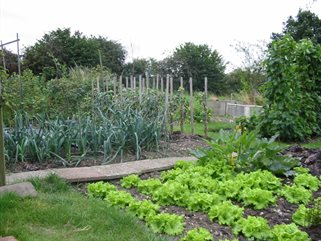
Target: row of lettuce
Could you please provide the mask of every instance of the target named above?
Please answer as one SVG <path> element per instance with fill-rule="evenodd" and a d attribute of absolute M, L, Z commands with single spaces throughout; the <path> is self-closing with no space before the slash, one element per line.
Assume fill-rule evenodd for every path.
<path fill-rule="evenodd" d="M 282 180 L 269 171 L 259 170 L 247 173 L 241 172 L 237 174 L 226 161 L 213 160 L 204 165 L 200 160 L 196 163 L 188 162 L 178 162 L 173 170 L 162 172 L 160 178 L 150 178 L 143 181 L 138 175 L 130 175 L 120 180 L 123 188 L 135 188 L 142 194 L 146 195 L 146 200 L 139 200 L 133 197 L 129 192 L 122 190 L 117 190 L 115 186 L 109 183 L 100 182 L 87 185 L 89 196 L 104 199 L 110 205 L 126 209 L 145 221 L 154 232 L 172 235 L 181 235 L 184 231 L 184 217 L 178 215 L 161 212 L 161 206 L 173 205 L 185 208 L 190 211 L 200 211 L 206 213 L 211 221 L 231 227 L 235 236 L 242 235 L 247 239 L 278 241 L 302 241 L 311 240 L 308 234 L 300 230 L 297 225 L 307 227 L 314 224 L 321 223 L 321 212 L 320 208 L 321 198 L 313 199 L 313 192 L 319 190 L 321 183 L 318 177 L 311 175 L 307 169 L 302 167 L 293 168 L 295 175 L 291 185 L 282 184 Z M 292 217 L 294 223 L 288 224 L 280 224 L 270 227 L 268 220 L 263 217 L 244 215 L 245 208 L 252 208 L 256 210 L 261 210 L 275 204 L 279 198 L 285 199 L 290 203 L 300 205 Z M 189 231 L 181 239 L 182 241 L 197 240 L 213 240 L 211 233 L 205 229 L 200 227 Z"/>

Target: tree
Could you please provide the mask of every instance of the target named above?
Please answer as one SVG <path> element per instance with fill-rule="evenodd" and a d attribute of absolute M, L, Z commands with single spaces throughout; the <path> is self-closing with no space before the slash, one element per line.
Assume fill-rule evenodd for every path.
<path fill-rule="evenodd" d="M 266 43 L 265 42 L 253 44 L 249 43 L 245 43 L 239 42 L 234 46 L 236 50 L 242 57 L 242 67 L 233 73 L 234 77 L 238 77 L 239 81 L 242 85 L 241 91 L 247 95 L 251 104 L 256 104 L 256 98 L 259 94 L 259 90 L 260 86 L 264 83 L 265 79 L 264 71 L 263 62 L 266 57 Z"/>
<path fill-rule="evenodd" d="M 291 35 L 292 36 L 294 40 L 298 41 L 302 39 L 309 39 L 313 42 L 316 43 L 321 44 L 321 19 L 319 19 L 318 15 L 309 11 L 310 10 L 304 10 L 300 9 L 296 17 L 294 17 L 290 16 L 286 22 L 285 21 L 282 33 L 272 33 L 272 40 L 280 39 L 281 38 L 287 34 Z"/>
<path fill-rule="evenodd" d="M 216 50 L 212 50 L 208 45 L 198 45 L 189 42 L 182 45 L 175 49 L 173 55 L 165 59 L 161 65 L 162 70 L 177 77 L 183 77 L 185 81 L 185 87 L 189 86 L 188 85 L 188 80 L 191 76 L 193 79 L 193 86 L 194 90 L 200 91 L 204 90 L 204 78 L 207 77 L 208 79 L 208 90 L 218 94 L 223 92 L 224 86 L 224 77 L 225 65 L 221 56 Z"/>
<path fill-rule="evenodd" d="M 100 64 L 100 60 L 99 51 L 101 56 L 102 64 L 113 72 L 119 74 L 121 73 L 122 66 L 124 62 L 126 53 L 123 47 L 119 43 L 112 41 L 100 36 L 97 38 L 92 36 L 90 37 L 82 36 L 84 35 L 77 30 L 73 35 L 68 27 L 67 29 L 57 29 L 46 34 L 34 45 L 26 48 L 23 61 L 25 67 L 31 69 L 34 74 L 41 74 L 45 75 L 47 79 L 58 77 L 61 77 L 67 68 L 78 66 L 94 67 Z"/>
<path fill-rule="evenodd" d="M 18 69 L 17 54 L 15 54 L 10 51 L 6 49 L 3 49 L 3 51 L 0 50 L 0 62 L 1 68 L 3 65 L 3 58 L 4 56 L 5 65 L 6 69 L 9 74 L 18 73 Z"/>
<path fill-rule="evenodd" d="M 159 73 L 160 73 L 159 69 L 159 65 L 158 61 L 152 58 L 147 59 L 143 58 L 136 58 L 138 59 L 133 59 L 133 61 L 125 64 L 123 70 L 123 74 L 127 76 L 132 75 L 134 76 L 141 75 L 145 76 L 147 74 L 146 73 L 150 75 L 148 76 L 154 76 Z"/>

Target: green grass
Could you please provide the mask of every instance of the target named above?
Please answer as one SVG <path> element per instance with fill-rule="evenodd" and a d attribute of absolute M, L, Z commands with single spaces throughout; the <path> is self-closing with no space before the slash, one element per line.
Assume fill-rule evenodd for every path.
<path fill-rule="evenodd" d="M 115 208 L 107 206 L 105 200 L 89 199 L 85 197 L 55 176 L 50 176 L 44 180 L 35 179 L 32 181 L 39 193 L 38 197 L 34 198 L 22 198 L 10 193 L 0 197 L 0 237 L 13 235 L 20 241 L 55 241 L 59 240 L 80 241 L 146 241 L 164 241 L 169 239 L 154 235 L 146 226 L 131 215 Z"/>
<path fill-rule="evenodd" d="M 209 137 L 214 139 L 218 137 L 218 134 L 221 129 L 231 129 L 235 127 L 235 123 L 224 122 L 220 121 L 222 122 L 209 122 L 208 125 L 208 135 Z M 194 123 L 194 134 L 203 135 L 205 134 L 204 129 L 204 124 L 202 123 Z M 184 133 L 189 134 L 191 134 L 191 127 L 190 123 L 185 123 L 184 126 Z M 180 131 L 180 127 L 177 123 L 174 127 L 174 131 Z"/>

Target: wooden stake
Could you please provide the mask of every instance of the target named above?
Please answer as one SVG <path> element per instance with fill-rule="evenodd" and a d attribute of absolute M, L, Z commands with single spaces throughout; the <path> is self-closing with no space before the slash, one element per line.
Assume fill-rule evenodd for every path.
<path fill-rule="evenodd" d="M 167 120 L 168 109 L 169 101 L 169 75 L 167 75 L 166 82 L 165 100 L 165 114 L 164 118 L 165 126 L 165 133 L 167 130 L 167 123 L 168 125 Z"/>
<path fill-rule="evenodd" d="M 127 91 L 128 87 L 129 82 L 128 77 L 126 77 L 126 89 Z"/>
<path fill-rule="evenodd" d="M 164 82 L 163 84 L 164 80 L 163 82 L 163 77 L 161 77 L 161 91 L 163 94 L 164 88 Z"/>
<path fill-rule="evenodd" d="M 118 77 L 114 76 L 114 96 L 116 96 L 117 92 L 117 78 Z"/>
<path fill-rule="evenodd" d="M 194 114 L 193 99 L 193 81 L 191 76 L 189 80 L 190 86 L 190 114 L 191 134 L 194 135 Z"/>
<path fill-rule="evenodd" d="M 119 80 L 119 91 L 121 101 L 122 99 L 122 88 L 123 90 L 122 86 L 123 88 L 122 83 L 122 75 L 120 75 Z"/>
<path fill-rule="evenodd" d="M 208 86 L 208 82 L 207 77 L 205 77 L 204 82 L 205 82 L 204 85 L 204 103 L 203 101 L 204 109 L 205 116 L 204 121 L 204 129 L 205 137 L 208 137 L 208 120 L 207 109 L 208 111 L 207 104 L 207 97 L 208 93 L 207 92 Z"/>
<path fill-rule="evenodd" d="M 141 105 L 142 101 L 142 77 L 143 76 L 139 75 L 139 102 Z"/>
<path fill-rule="evenodd" d="M 174 78 L 170 77 L 170 102 L 172 105 L 173 101 L 173 79 Z M 173 111 L 170 111 L 170 132 L 173 133 L 174 122 L 173 117 Z"/>
<path fill-rule="evenodd" d="M 180 129 L 181 133 L 184 133 L 184 127 L 185 113 L 183 101 L 184 93 L 182 90 L 178 93 L 180 93 L 180 97 L 179 95 L 180 101 Z M 183 79 L 184 78 L 180 77 L 180 88 L 183 88 Z"/>
<path fill-rule="evenodd" d="M 97 77 L 97 94 L 100 94 L 100 79 L 101 78 Z"/>
<path fill-rule="evenodd" d="M 159 74 L 157 74 L 156 79 L 156 90 L 160 89 L 159 88 Z"/>
<path fill-rule="evenodd" d="M 133 77 L 133 90 L 136 90 L 136 77 Z"/>
<path fill-rule="evenodd" d="M 0 80 L 0 102 L 0 186 L 2 186 L 6 185 L 5 172 L 5 160 L 4 143 L 4 139 L 3 120 L 3 105 L 4 105 L 2 97 L 2 77 Z"/>

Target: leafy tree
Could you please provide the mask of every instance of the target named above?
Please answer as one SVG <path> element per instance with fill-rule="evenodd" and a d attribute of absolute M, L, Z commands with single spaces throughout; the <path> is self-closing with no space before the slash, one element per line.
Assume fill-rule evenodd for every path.
<path fill-rule="evenodd" d="M 239 42 L 235 46 L 236 51 L 242 56 L 242 67 L 234 73 L 234 77 L 238 77 L 242 85 L 242 92 L 248 96 L 250 103 L 256 104 L 256 98 L 259 94 L 259 90 L 260 86 L 264 83 L 265 79 L 264 70 L 263 60 L 265 59 L 265 48 L 266 44 L 264 42 L 262 43 L 252 44 L 248 43 L 244 43 Z"/>
<path fill-rule="evenodd" d="M 304 39 L 296 42 L 294 38 L 286 34 L 283 38 L 273 41 L 268 52 L 268 57 L 266 61 L 266 69 L 268 80 L 265 86 L 264 94 L 267 100 L 261 119 L 260 130 L 263 135 L 271 136 L 278 132 L 281 139 L 289 141 L 296 140 L 301 140 L 312 135 L 321 134 L 321 46 L 312 42 L 311 40 Z"/>
<path fill-rule="evenodd" d="M 17 54 L 15 54 L 12 52 L 6 49 L 5 48 L 2 52 L 0 49 L 0 65 L 3 66 L 3 56 L 4 58 L 6 69 L 7 70 L 9 74 L 18 73 L 18 67 L 17 58 Z"/>
<path fill-rule="evenodd" d="M 131 75 L 135 76 L 139 75 L 143 75 L 143 77 L 147 73 L 150 75 L 155 75 L 159 73 L 159 64 L 155 59 L 151 58 L 147 59 L 141 58 L 136 58 L 138 59 L 133 59 L 133 61 L 125 64 L 123 70 L 123 74 L 128 76 Z"/>
<path fill-rule="evenodd" d="M 313 13 L 308 10 L 304 10 L 300 9 L 296 17 L 294 17 L 290 16 L 286 22 L 285 21 L 282 33 L 273 33 L 272 36 L 272 40 L 280 39 L 281 38 L 287 34 L 291 35 L 294 39 L 294 40 L 298 41 L 302 39 L 309 39 L 313 42 L 316 43 L 321 44 L 321 20 L 318 16 L 317 14 Z"/>
<path fill-rule="evenodd" d="M 90 37 L 82 36 L 84 35 L 77 30 L 73 35 L 68 27 L 67 29 L 57 29 L 46 34 L 34 45 L 26 48 L 24 56 L 24 63 L 25 67 L 29 68 L 36 74 L 43 74 L 48 79 L 56 77 L 60 77 L 66 72 L 66 68 L 78 66 L 94 67 L 100 64 L 99 50 L 101 54 L 102 65 L 116 73 L 120 74 L 125 58 L 126 52 L 120 44 L 100 36 L 97 38 L 92 36 Z"/>
<path fill-rule="evenodd" d="M 200 91 L 204 90 L 204 77 L 208 77 L 208 87 L 209 91 L 216 93 L 222 93 L 224 89 L 224 75 L 225 65 L 221 56 L 216 50 L 212 50 L 208 45 L 198 45 L 189 42 L 182 45 L 175 49 L 173 55 L 165 59 L 161 65 L 161 69 L 166 72 L 176 77 L 183 77 L 185 81 L 185 87 L 187 87 L 189 78 L 192 77 L 193 79 L 193 86 L 194 90 Z"/>

